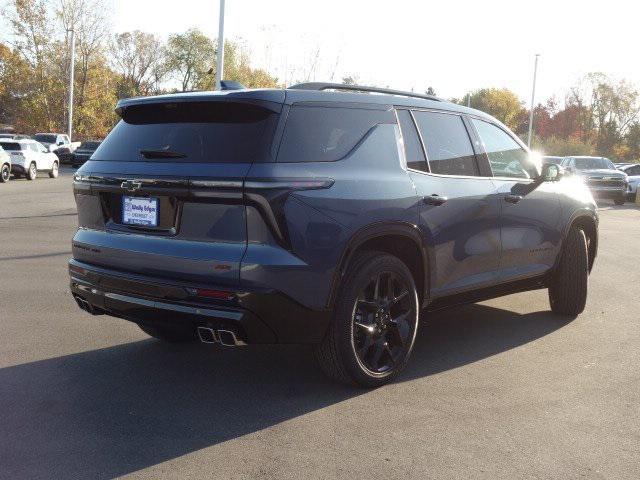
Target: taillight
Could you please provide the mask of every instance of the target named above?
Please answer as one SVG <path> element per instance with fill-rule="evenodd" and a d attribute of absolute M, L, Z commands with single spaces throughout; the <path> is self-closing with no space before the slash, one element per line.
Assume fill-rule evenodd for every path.
<path fill-rule="evenodd" d="M 86 274 L 86 270 L 84 268 L 74 265 L 69 265 L 69 271 L 83 276 Z"/>

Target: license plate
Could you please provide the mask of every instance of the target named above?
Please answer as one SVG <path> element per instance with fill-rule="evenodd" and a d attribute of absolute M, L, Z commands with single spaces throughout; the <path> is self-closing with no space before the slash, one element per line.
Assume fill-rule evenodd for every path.
<path fill-rule="evenodd" d="M 122 224 L 150 227 L 157 227 L 159 210 L 157 198 L 147 198 L 123 196 L 122 205 Z"/>

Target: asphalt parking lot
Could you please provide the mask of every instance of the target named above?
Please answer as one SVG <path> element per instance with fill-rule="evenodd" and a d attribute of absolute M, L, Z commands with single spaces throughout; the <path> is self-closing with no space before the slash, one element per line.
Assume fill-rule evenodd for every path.
<path fill-rule="evenodd" d="M 128 475 L 139 478 L 372 478 L 507 478 L 640 478 L 640 207 L 602 202 L 600 252 L 591 278 L 587 311 L 572 322 L 550 314 L 546 291 L 514 295 L 429 316 L 421 327 L 410 366 L 396 382 L 373 392 L 338 386 L 323 378 L 306 347 L 253 347 L 230 349 L 202 345 L 172 346 L 150 339 L 131 323 L 106 317 L 92 317 L 78 309 L 69 294 L 66 265 L 76 221 L 69 171 L 58 179 L 16 180 L 0 187 L 0 478 L 111 478 Z"/>

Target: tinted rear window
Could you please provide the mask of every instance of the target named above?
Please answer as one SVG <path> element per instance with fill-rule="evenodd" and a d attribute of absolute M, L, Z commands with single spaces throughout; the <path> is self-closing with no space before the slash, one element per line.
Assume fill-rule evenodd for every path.
<path fill-rule="evenodd" d="M 278 114 L 266 108 L 251 104 L 227 102 L 180 102 L 129 106 L 121 113 L 122 119 L 100 145 L 92 156 L 92 160 L 171 162 L 250 163 L 261 160 L 267 152 L 272 140 L 273 130 Z M 142 156 L 140 150 L 174 152 L 182 158 L 152 158 Z"/>
<path fill-rule="evenodd" d="M 1 145 L 3 149 L 7 151 L 15 151 L 26 150 L 26 145 L 15 142 L 0 142 L 0 147 Z"/>
<path fill-rule="evenodd" d="M 391 111 L 368 109 L 315 106 L 298 106 L 294 105 L 288 115 L 284 132 L 278 155 L 278 162 L 322 162 L 335 161 L 344 158 L 373 127 L 380 123 L 395 123 L 395 117 Z"/>
<path fill-rule="evenodd" d="M 56 143 L 57 135 L 49 134 L 35 134 L 33 138 L 38 141 L 40 142 L 51 143 Z"/>

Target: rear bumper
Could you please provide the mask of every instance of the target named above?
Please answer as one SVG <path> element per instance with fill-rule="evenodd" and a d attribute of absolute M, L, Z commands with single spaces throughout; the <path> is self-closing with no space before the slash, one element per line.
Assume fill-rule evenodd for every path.
<path fill-rule="evenodd" d="M 216 329 L 224 329 L 234 332 L 239 339 L 249 344 L 268 343 L 319 343 L 322 339 L 331 316 L 329 311 L 317 311 L 306 308 L 279 292 L 271 290 L 230 290 L 227 286 L 223 290 L 230 292 L 230 300 L 221 300 L 197 297 L 192 294 L 195 288 L 211 289 L 216 287 L 181 283 L 124 272 L 110 270 L 83 263 L 72 259 L 69 263 L 71 293 L 80 307 L 94 314 L 105 314 L 142 324 L 162 324 L 182 327 L 195 330 L 200 326 Z"/>

